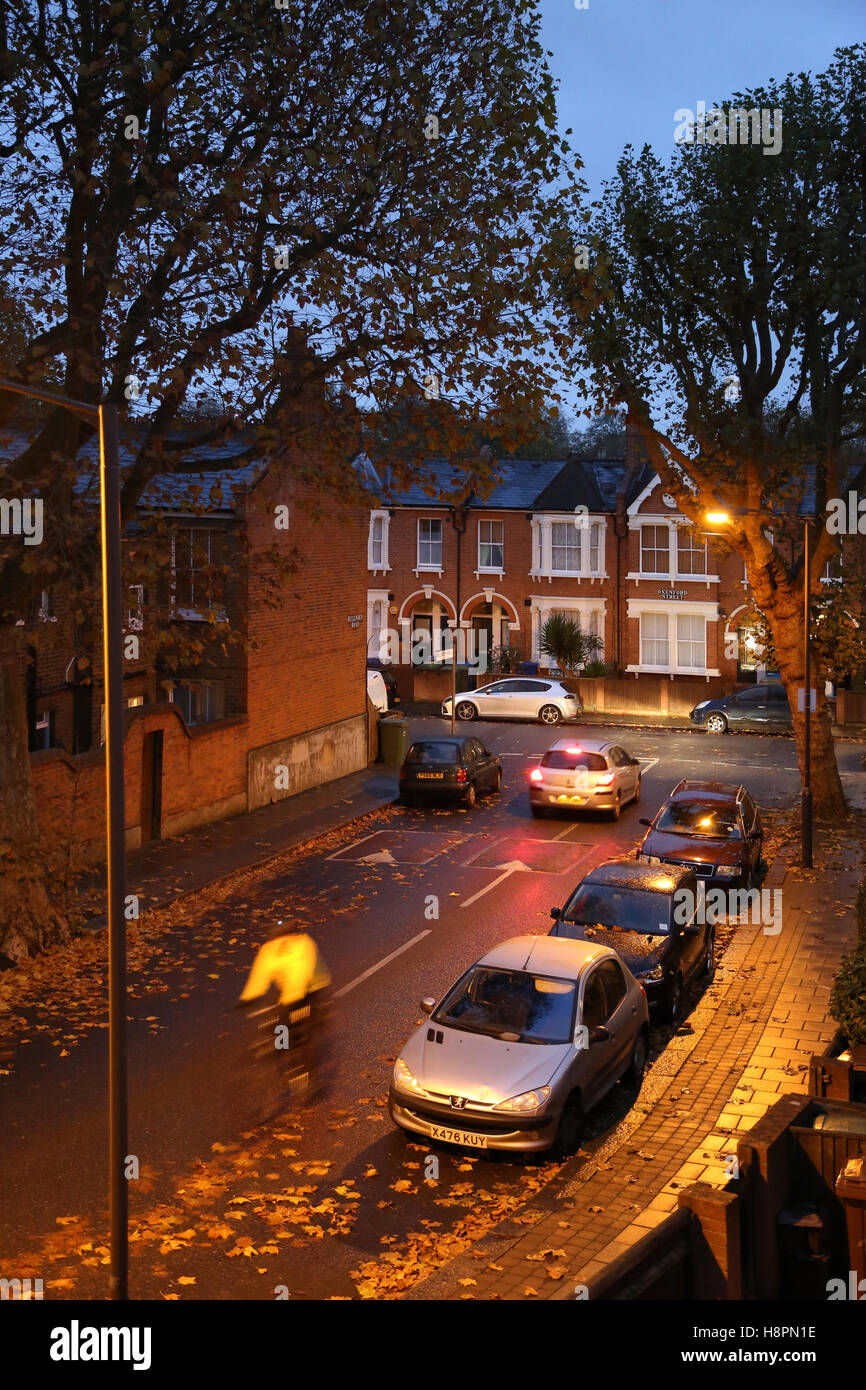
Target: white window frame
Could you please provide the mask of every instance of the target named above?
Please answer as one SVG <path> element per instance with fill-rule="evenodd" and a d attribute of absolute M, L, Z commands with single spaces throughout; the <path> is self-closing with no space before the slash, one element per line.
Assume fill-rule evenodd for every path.
<path fill-rule="evenodd" d="M 601 649 L 593 659 L 603 661 L 607 659 L 605 647 L 605 631 L 607 600 L 603 598 L 590 598 L 586 596 L 564 595 L 560 597 L 549 597 L 533 599 L 531 607 L 531 659 L 545 665 L 549 659 L 541 655 L 539 646 L 541 630 L 547 620 L 554 612 L 565 611 L 578 617 L 581 629 L 585 632 L 595 631 L 602 643 Z"/>
<path fill-rule="evenodd" d="M 607 579 L 605 567 L 607 520 L 605 514 L 589 514 L 577 515 L 573 513 L 538 513 L 531 517 L 532 539 L 532 562 L 529 576 L 536 579 L 547 579 L 550 584 L 555 579 L 563 579 L 575 582 L 587 581 L 592 583 Z M 553 563 L 553 529 L 556 524 L 574 528 L 576 546 L 579 551 L 579 566 L 574 569 L 556 569 Z"/>
<path fill-rule="evenodd" d="M 719 621 L 719 609 L 716 603 L 702 603 L 695 601 L 677 601 L 667 606 L 660 600 L 629 599 L 627 606 L 627 619 L 638 619 L 638 663 L 626 666 L 626 672 L 635 674 L 644 673 L 698 677 L 717 676 L 721 674 L 717 668 L 697 668 L 678 664 L 679 617 L 700 618 L 704 619 L 704 657 L 705 663 L 708 646 L 707 629 L 710 623 Z M 664 666 L 643 662 L 643 646 L 642 619 L 647 613 L 668 618 L 668 664 Z"/>
<path fill-rule="evenodd" d="M 483 518 L 478 520 L 477 551 L 477 569 L 475 573 L 477 579 L 482 574 L 494 574 L 500 577 L 504 577 L 504 523 L 502 519 Z M 497 565 L 482 565 L 482 548 L 483 544 L 490 547 L 499 546 L 502 561 Z M 494 530 L 498 526 L 500 538 L 494 540 Z M 482 532 L 482 528 L 489 528 L 489 536 L 485 538 Z"/>
<path fill-rule="evenodd" d="M 144 601 L 144 585 L 140 584 L 128 585 L 128 592 L 132 596 L 127 609 L 125 631 L 142 631 L 144 627 L 143 605 Z"/>
<path fill-rule="evenodd" d="M 177 537 L 182 530 L 185 537 L 207 537 L 207 564 L 213 563 L 213 538 L 217 529 L 211 526 L 199 527 L 184 525 L 175 527 L 171 533 L 171 550 L 170 611 L 172 617 L 188 621 L 207 621 L 212 602 L 211 580 L 208 581 L 208 601 L 204 611 L 194 607 L 182 608 L 177 606 L 176 597 L 177 563 Z M 219 609 L 214 615 L 215 622 L 225 622 L 229 620 L 225 609 Z M 195 592 L 193 587 L 192 597 L 195 603 Z"/>
<path fill-rule="evenodd" d="M 421 572 L 434 573 L 441 577 L 443 573 L 444 547 L 444 523 L 442 518 L 436 517 L 418 517 L 416 525 L 416 575 Z M 440 548 L 440 557 L 439 562 L 421 562 L 421 549 L 422 541 L 421 530 L 422 526 L 439 526 Z"/>
<path fill-rule="evenodd" d="M 666 580 L 671 587 L 677 584 L 699 584 L 709 588 L 711 584 L 720 584 L 720 575 L 705 572 L 698 574 L 680 574 L 678 567 L 679 543 L 678 531 L 681 527 L 688 524 L 680 515 L 667 513 L 654 514 L 633 515 L 629 522 L 629 530 L 638 532 L 638 569 L 627 573 L 626 579 L 635 582 L 654 580 Z M 644 557 L 643 530 L 647 526 L 667 527 L 669 535 L 668 556 L 668 569 L 659 571 L 643 570 Z M 710 565 L 708 551 L 706 565 Z"/>
<path fill-rule="evenodd" d="M 705 579 L 708 572 L 709 559 L 707 541 L 705 537 L 702 542 L 693 528 L 685 527 L 677 527 L 675 536 L 676 552 L 676 578 L 695 579 Z M 689 555 L 702 554 L 704 567 L 702 571 L 680 571 L 680 548 L 681 542 L 685 542 Z"/>
<path fill-rule="evenodd" d="M 367 591 L 367 642 L 366 653 L 367 657 L 380 657 L 381 650 L 376 650 L 372 644 L 376 632 L 387 632 L 389 625 L 389 598 L 388 591 L 383 589 L 372 589 Z M 377 609 L 381 610 L 384 620 L 380 627 L 373 622 Z"/>
<path fill-rule="evenodd" d="M 390 513 L 387 509 L 377 509 L 370 512 L 370 521 L 368 535 L 367 568 L 376 574 L 390 572 L 389 547 Z M 381 546 L 380 554 L 378 559 L 374 556 L 375 532 L 377 524 L 380 524 L 381 532 L 380 542 Z"/>
<path fill-rule="evenodd" d="M 550 571 L 551 575 L 573 578 L 581 575 L 583 571 L 584 559 L 583 530 L 574 524 L 574 519 L 567 521 L 551 519 L 551 562 Z M 567 561 L 571 552 L 576 552 L 576 565 L 556 566 L 553 553 L 557 550 L 564 550 Z M 558 531 L 564 534 L 564 542 L 558 542 L 555 538 Z"/>
<path fill-rule="evenodd" d="M 672 574 L 671 562 L 672 556 L 672 547 L 676 539 L 671 526 L 659 521 L 649 521 L 640 525 L 639 532 L 639 573 L 641 577 L 658 578 L 671 578 Z M 667 536 L 667 566 L 663 569 L 646 569 L 644 562 L 644 533 L 651 527 L 657 532 L 661 532 Z M 656 543 L 652 548 L 654 552 L 658 552 L 659 548 Z"/>

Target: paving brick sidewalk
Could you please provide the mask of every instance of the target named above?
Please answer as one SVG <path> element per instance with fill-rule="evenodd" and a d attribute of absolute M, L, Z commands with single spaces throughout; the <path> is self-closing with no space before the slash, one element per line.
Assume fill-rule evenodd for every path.
<path fill-rule="evenodd" d="M 765 887 L 783 887 L 783 930 L 777 937 L 764 935 L 759 926 L 740 925 L 710 988 L 688 1020 L 691 1031 L 675 1037 L 655 1065 L 671 1077 L 645 1114 L 639 1104 L 630 1112 L 631 1130 L 613 1153 L 603 1150 L 520 1214 L 520 1224 L 507 1221 L 478 1246 L 417 1285 L 406 1297 L 413 1299 L 458 1299 L 470 1294 L 477 1299 L 574 1298 L 575 1285 L 586 1284 L 677 1207 L 679 1191 L 698 1179 L 720 1187 L 725 1184 L 724 1155 L 735 1151 L 737 1138 L 766 1113 L 782 1092 L 807 1091 L 809 1057 L 830 1040 L 836 1028 L 828 1013 L 829 989 L 841 956 L 852 947 L 856 934 L 853 911 L 838 908 L 835 897 L 851 903 L 863 868 L 862 848 L 852 844 L 845 852 L 818 848 L 817 861 L 836 859 L 839 867 L 796 877 L 777 862 Z M 834 882 L 833 901 L 825 889 L 828 877 Z M 548 1267 L 566 1273 L 551 1279 Z"/>

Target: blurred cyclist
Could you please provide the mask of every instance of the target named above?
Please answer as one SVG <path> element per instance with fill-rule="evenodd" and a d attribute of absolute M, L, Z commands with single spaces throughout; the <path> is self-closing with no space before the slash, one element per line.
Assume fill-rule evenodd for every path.
<path fill-rule="evenodd" d="M 278 989 L 278 1022 L 289 1029 L 290 1051 L 300 1061 L 301 1053 L 309 1076 L 319 1061 L 322 1004 L 331 976 L 312 938 L 295 925 L 278 921 L 272 930 L 271 937 L 260 947 L 239 1001 L 242 1006 L 266 996 L 273 985 Z"/>

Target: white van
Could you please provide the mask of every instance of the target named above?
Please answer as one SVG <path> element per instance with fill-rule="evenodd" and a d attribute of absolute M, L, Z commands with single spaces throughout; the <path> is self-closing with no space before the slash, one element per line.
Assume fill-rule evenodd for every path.
<path fill-rule="evenodd" d="M 376 670 L 368 669 L 366 673 L 367 677 L 367 694 L 379 714 L 387 713 L 388 708 L 388 700 L 387 689 L 381 672 Z"/>

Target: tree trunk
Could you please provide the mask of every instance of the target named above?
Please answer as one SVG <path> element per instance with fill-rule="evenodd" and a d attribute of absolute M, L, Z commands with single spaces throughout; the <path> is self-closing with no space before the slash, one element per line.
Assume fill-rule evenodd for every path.
<path fill-rule="evenodd" d="M 816 691 L 816 709 L 810 720 L 811 752 L 810 764 L 813 810 L 816 817 L 838 819 L 846 814 L 846 805 L 838 770 L 831 730 L 831 714 L 824 692 L 824 684 L 812 664 L 811 685 Z M 805 712 L 798 711 L 798 691 L 807 689 L 803 647 L 803 617 L 783 611 L 781 605 L 760 604 L 771 626 L 779 669 L 791 708 L 801 778 L 805 768 Z"/>
<path fill-rule="evenodd" d="M 19 638 L 14 628 L 0 625 L 0 788 L 0 969 L 15 965 L 50 944 L 70 939 L 69 927 L 51 904 L 48 885 L 49 874 L 39 842 L 37 818 L 31 778 L 25 698 L 18 660 Z"/>

